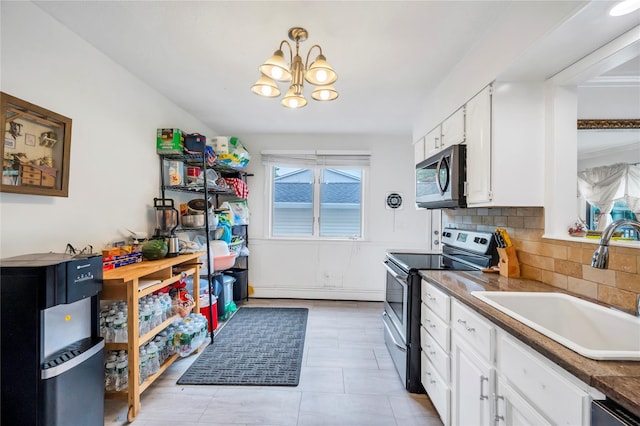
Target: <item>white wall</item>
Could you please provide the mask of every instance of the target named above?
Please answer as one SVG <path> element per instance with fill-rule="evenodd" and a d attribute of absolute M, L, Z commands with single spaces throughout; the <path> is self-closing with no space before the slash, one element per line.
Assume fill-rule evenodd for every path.
<path fill-rule="evenodd" d="M 470 99 L 487 85 L 497 79 L 542 38 L 546 36 L 558 23 L 558 19 L 577 7 L 579 3 L 565 2 L 530 2 L 525 5 L 531 10 L 525 17 L 507 5 L 503 11 L 503 16 L 477 42 L 435 89 L 431 94 L 425 94 L 425 101 L 413 126 L 413 142 L 418 140 Z"/>
<path fill-rule="evenodd" d="M 155 152 L 155 136 L 157 127 L 176 127 L 213 136 L 212 131 L 95 49 L 30 2 L 1 2 L 1 26 L 0 89 L 6 93 L 72 118 L 70 177 L 68 198 L 0 193 L 0 258 L 33 252 L 64 251 L 67 242 L 79 248 L 91 243 L 98 251 L 103 244 L 126 235 L 126 229 L 153 231 L 153 199 L 159 192 L 158 158 Z"/>
<path fill-rule="evenodd" d="M 247 170 L 255 176 L 249 177 L 251 220 L 249 228 L 250 266 L 249 281 L 257 297 L 301 297 L 329 299 L 383 300 L 385 270 L 382 263 L 386 249 L 428 249 L 426 212 L 415 210 L 413 152 L 409 135 L 402 136 L 304 135 L 239 135 L 252 157 Z M 366 241 L 321 241 L 269 239 L 267 218 L 268 202 L 265 169 L 261 162 L 260 151 L 266 149 L 295 149 L 368 150 L 372 153 L 370 170 L 366 177 L 368 186 L 364 199 Z M 400 192 L 404 194 L 405 206 L 402 210 L 393 211 L 384 208 L 387 192 Z"/>

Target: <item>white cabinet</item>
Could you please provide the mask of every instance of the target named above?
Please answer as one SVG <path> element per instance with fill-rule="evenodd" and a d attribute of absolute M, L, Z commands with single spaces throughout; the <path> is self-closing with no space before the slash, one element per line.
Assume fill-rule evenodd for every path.
<path fill-rule="evenodd" d="M 548 360 L 532 349 L 502 331 L 498 336 L 498 343 L 499 347 L 497 367 L 500 374 L 499 380 L 508 384 L 506 396 L 497 392 L 498 401 L 512 399 L 504 408 L 517 405 L 521 407 L 523 403 L 517 404 L 513 402 L 518 400 L 513 395 L 520 397 L 541 417 L 547 419 L 547 423 L 562 425 L 588 425 L 590 421 L 590 403 L 593 398 L 601 399 L 605 396 Z M 529 409 L 519 409 L 521 415 L 534 419 Z M 497 413 L 498 417 L 505 417 L 511 414 Z"/>
<path fill-rule="evenodd" d="M 416 165 L 425 159 L 426 159 L 425 154 L 425 138 L 423 137 L 414 143 L 414 161 Z"/>
<path fill-rule="evenodd" d="M 438 152 L 448 147 L 457 144 L 465 143 L 465 106 L 458 109 L 424 137 L 424 157 L 425 159 Z"/>
<path fill-rule="evenodd" d="M 452 425 L 488 425 L 493 423 L 493 398 L 495 382 L 494 354 L 495 350 L 495 330 L 491 323 L 469 310 L 458 301 L 453 298 L 451 306 L 452 348 L 451 356 L 452 364 Z"/>
<path fill-rule="evenodd" d="M 466 344 L 465 339 L 454 332 L 452 342 L 452 425 L 475 425 L 479 426 L 492 424 L 492 387 L 494 383 L 494 368 L 470 346 Z"/>
<path fill-rule="evenodd" d="M 450 116 L 441 123 L 441 128 L 440 150 L 456 144 L 462 144 L 465 140 L 465 107 L 463 106 L 457 110 Z"/>
<path fill-rule="evenodd" d="M 492 200 L 491 185 L 491 97 L 492 87 L 488 86 L 466 104 L 467 166 L 467 203 L 471 205 L 481 203 L 488 203 Z"/>
<path fill-rule="evenodd" d="M 551 426 L 551 423 L 546 419 L 530 404 L 522 397 L 501 377 L 498 380 L 496 394 L 495 415 L 496 425 L 501 426 L 521 425 L 524 426 Z"/>
<path fill-rule="evenodd" d="M 508 425 L 590 425 L 590 404 L 593 399 L 604 399 L 605 395 L 580 380 L 475 312 L 452 297 L 450 306 L 451 318 L 451 425 L 483 425 L 487 424 Z M 430 341 L 425 339 L 425 348 Z"/>
<path fill-rule="evenodd" d="M 544 201 L 544 180 L 545 104 L 543 83 L 494 83 L 492 89 L 486 88 L 467 103 L 466 125 L 467 129 L 466 143 L 467 147 L 467 203 L 469 207 L 494 206 L 542 206 Z"/>
<path fill-rule="evenodd" d="M 421 381 L 440 416 L 442 422 L 446 425 L 450 425 L 450 379 L 451 375 L 450 366 L 450 296 L 429 283 L 423 280 L 421 291 Z"/>
<path fill-rule="evenodd" d="M 425 159 L 438 152 L 441 150 L 441 125 L 439 125 L 429 132 L 424 138 L 424 155 Z"/>

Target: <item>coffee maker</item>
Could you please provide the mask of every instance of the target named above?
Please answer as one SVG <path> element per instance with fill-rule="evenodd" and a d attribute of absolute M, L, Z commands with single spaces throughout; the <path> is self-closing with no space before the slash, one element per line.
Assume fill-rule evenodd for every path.
<path fill-rule="evenodd" d="M 178 225 L 178 220 L 179 212 L 174 208 L 174 199 L 154 198 L 154 207 L 156 211 L 156 226 L 153 239 L 163 239 L 167 244 L 168 249 L 166 257 L 176 257 L 179 253 L 179 242 L 175 232 Z"/>

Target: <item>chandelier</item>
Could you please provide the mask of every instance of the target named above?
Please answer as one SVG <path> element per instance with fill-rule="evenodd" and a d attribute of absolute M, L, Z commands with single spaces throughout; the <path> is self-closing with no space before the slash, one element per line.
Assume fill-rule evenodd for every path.
<path fill-rule="evenodd" d="M 299 54 L 299 43 L 307 40 L 308 34 L 306 29 L 299 27 L 294 27 L 288 30 L 289 39 L 295 42 L 295 57 L 290 43 L 285 40 L 281 41 L 279 49 L 274 52 L 273 56 L 263 63 L 259 68 L 262 75 L 251 88 L 252 92 L 265 97 L 278 97 L 281 93 L 275 81 L 292 82 L 281 102 L 283 106 L 290 108 L 303 108 L 307 103 L 303 93 L 304 79 L 315 87 L 311 94 L 312 98 L 318 101 L 330 101 L 338 98 L 338 93 L 332 85 L 337 79 L 337 74 L 327 62 L 320 45 L 313 45 L 308 51 L 306 61 L 304 65 Z M 288 46 L 290 54 L 289 66 L 285 61 L 283 50 L 284 45 Z M 309 59 L 314 48 L 318 49 L 319 53 L 315 60 L 309 65 Z"/>

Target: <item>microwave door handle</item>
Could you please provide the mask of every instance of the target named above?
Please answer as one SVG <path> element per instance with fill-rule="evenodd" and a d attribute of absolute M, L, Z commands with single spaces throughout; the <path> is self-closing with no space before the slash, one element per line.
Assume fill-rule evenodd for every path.
<path fill-rule="evenodd" d="M 442 156 L 438 162 L 436 168 L 436 182 L 442 196 L 445 193 L 448 185 L 449 177 L 448 178 L 449 171 L 447 165 L 446 156 Z M 447 177 L 444 189 L 441 184 L 440 177 L 440 172 L 443 165 L 444 164 L 446 172 L 447 172 Z"/>

